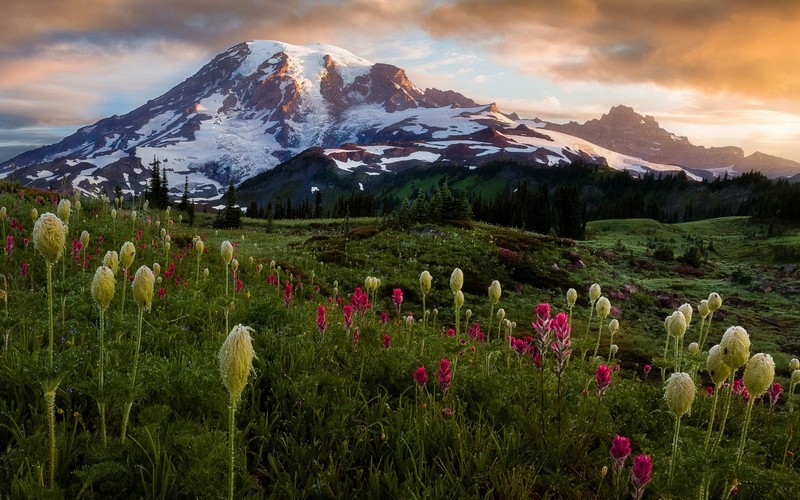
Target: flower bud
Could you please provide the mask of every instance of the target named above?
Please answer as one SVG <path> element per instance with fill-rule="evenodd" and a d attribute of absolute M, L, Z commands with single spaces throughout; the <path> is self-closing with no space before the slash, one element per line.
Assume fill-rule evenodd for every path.
<path fill-rule="evenodd" d="M 90 236 L 87 230 L 83 230 L 80 237 L 80 241 L 85 249 L 88 245 L 90 238 Z"/>
<path fill-rule="evenodd" d="M 611 307 L 610 301 L 605 297 L 601 297 L 597 299 L 595 306 L 596 313 L 602 318 L 606 318 L 610 313 Z"/>
<path fill-rule="evenodd" d="M 113 221 L 114 220 L 115 220 L 117 215 L 117 211 L 116 209 L 112 209 L 110 213 Z"/>
<path fill-rule="evenodd" d="M 502 292 L 500 283 L 496 280 L 493 280 L 488 289 L 488 295 L 492 304 L 496 304 L 499 300 Z"/>
<path fill-rule="evenodd" d="M 254 329 L 239 324 L 233 328 L 220 349 L 218 357 L 220 370 L 224 384 L 231 395 L 233 401 L 239 400 L 247 381 L 248 376 L 252 369 L 252 363 L 255 355 L 250 334 Z"/>
<path fill-rule="evenodd" d="M 694 383 L 688 373 L 678 372 L 672 374 L 666 383 L 665 394 L 670 410 L 675 418 L 680 418 L 690 410 L 696 391 Z"/>
<path fill-rule="evenodd" d="M 209 274 L 209 270 L 208 268 L 204 268 L 203 274 L 204 276 L 204 278 L 208 278 Z"/>
<path fill-rule="evenodd" d="M 116 251 L 107 251 L 104 257 L 103 261 L 103 265 L 109 267 L 115 275 L 119 269 L 119 259 L 118 255 Z"/>
<path fill-rule="evenodd" d="M 715 385 L 719 385 L 723 383 L 730 374 L 731 370 L 725 363 L 722 356 L 722 351 L 719 345 L 714 345 L 709 351 L 707 362 L 707 369 Z"/>
<path fill-rule="evenodd" d="M 198 240 L 195 244 L 194 249 L 197 256 L 199 258 L 203 255 L 205 248 L 204 243 L 202 240 Z"/>
<path fill-rule="evenodd" d="M 465 317 L 467 322 L 469 322 L 472 315 L 472 313 L 471 309 L 467 309 L 465 313 Z"/>
<path fill-rule="evenodd" d="M 602 293 L 601 290 L 600 285 L 596 283 L 592 284 L 589 291 L 589 295 L 590 301 L 591 303 L 595 303 L 600 297 Z"/>
<path fill-rule="evenodd" d="M 107 266 L 101 266 L 97 268 L 94 276 L 91 290 L 93 298 L 102 311 L 107 309 L 113 297 L 115 289 L 115 283 L 114 274 L 111 268 Z"/>
<path fill-rule="evenodd" d="M 616 334 L 619 330 L 619 321 L 616 319 L 612 319 L 609 323 L 608 327 L 609 331 L 612 335 Z"/>
<path fill-rule="evenodd" d="M 142 265 L 137 271 L 134 278 L 132 286 L 134 298 L 139 308 L 145 310 L 149 311 L 151 307 L 154 288 L 155 277 L 153 271 L 145 265 Z"/>
<path fill-rule="evenodd" d="M 708 302 L 706 299 L 702 299 L 704 300 L 701 300 L 698 306 L 698 313 L 700 314 L 701 318 L 705 319 L 708 315 L 710 311 L 709 312 Z"/>
<path fill-rule="evenodd" d="M 724 334 L 720 343 L 723 360 L 727 366 L 733 370 L 737 369 L 746 363 L 749 356 L 751 343 L 747 332 L 742 326 L 731 326 Z"/>
<path fill-rule="evenodd" d="M 570 288 L 566 293 L 567 306 L 571 308 L 572 307 L 573 307 L 576 302 L 577 298 L 577 292 L 574 288 Z"/>
<path fill-rule="evenodd" d="M 455 293 L 455 300 L 454 298 L 455 306 L 458 308 L 462 307 L 464 303 L 464 297 L 463 293 L 459 290 Z"/>
<path fill-rule="evenodd" d="M 58 203 L 56 215 L 62 220 L 64 224 L 68 224 L 71 211 L 71 203 L 69 199 L 64 198 Z"/>
<path fill-rule="evenodd" d="M 157 262 L 156 261 L 153 265 L 152 270 L 154 274 L 154 276 L 158 277 L 160 273 L 161 267 L 159 263 Z"/>
<path fill-rule="evenodd" d="M 696 342 L 691 342 L 688 347 L 688 351 L 690 355 L 695 355 L 699 353 L 699 344 Z"/>
<path fill-rule="evenodd" d="M 800 369 L 797 369 L 792 372 L 791 379 L 792 384 L 800 384 Z"/>
<path fill-rule="evenodd" d="M 220 249 L 222 258 L 225 263 L 230 263 L 233 258 L 233 247 L 231 243 L 227 240 L 226 240 L 221 243 Z"/>
<path fill-rule="evenodd" d="M 712 313 L 720 309 L 722 304 L 722 300 L 719 294 L 713 291 L 709 296 L 707 300 L 708 304 L 709 312 Z"/>
<path fill-rule="evenodd" d="M 48 212 L 41 215 L 34 225 L 32 237 L 35 247 L 50 264 L 57 262 L 63 252 L 65 244 L 65 237 L 66 229 L 64 223 L 54 214 Z"/>
<path fill-rule="evenodd" d="M 427 295 L 430 291 L 432 286 L 432 275 L 426 270 L 420 274 L 419 283 L 420 281 L 420 288 L 423 295 Z"/>
<path fill-rule="evenodd" d="M 765 393 L 773 383 L 775 374 L 775 365 L 771 355 L 763 353 L 759 353 L 752 356 L 746 365 L 742 381 L 748 392 L 752 398 L 758 397 Z"/>
<path fill-rule="evenodd" d="M 232 259 L 231 262 L 231 268 L 234 272 L 238 270 L 239 264 L 238 260 L 236 259 Z"/>
<path fill-rule="evenodd" d="M 677 310 L 684 315 L 687 328 L 691 323 L 693 312 L 692 306 L 688 303 L 683 303 Z"/>
<path fill-rule="evenodd" d="M 35 223 L 39 216 L 38 211 L 36 208 L 32 208 L 31 211 L 31 219 L 33 223 Z"/>
<path fill-rule="evenodd" d="M 612 344 L 610 347 L 610 351 L 611 355 L 616 355 L 618 351 L 618 345 L 616 344 Z"/>
<path fill-rule="evenodd" d="M 675 311 L 667 320 L 667 329 L 670 335 L 677 339 L 685 334 L 687 328 L 686 319 L 683 313 L 679 311 Z"/>
<path fill-rule="evenodd" d="M 800 369 L 800 360 L 797 359 L 799 358 L 792 358 L 789 363 L 789 366 L 790 370 L 795 370 Z"/>
<path fill-rule="evenodd" d="M 136 252 L 135 247 L 132 242 L 126 241 L 122 246 L 119 255 L 120 263 L 123 269 L 129 269 L 133 262 L 135 257 Z"/>
<path fill-rule="evenodd" d="M 497 310 L 496 317 L 499 322 L 502 322 L 505 318 L 506 314 L 504 309 L 502 308 L 500 308 Z"/>
<path fill-rule="evenodd" d="M 460 268 L 455 268 L 451 275 L 450 280 L 450 285 L 451 291 L 455 294 L 460 291 L 463 286 L 464 277 L 462 272 Z"/>

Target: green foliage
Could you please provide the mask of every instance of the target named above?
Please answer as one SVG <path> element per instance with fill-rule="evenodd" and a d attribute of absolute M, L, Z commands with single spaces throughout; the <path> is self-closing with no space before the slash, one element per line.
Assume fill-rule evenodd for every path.
<path fill-rule="evenodd" d="M 241 226 L 241 210 L 236 204 L 236 197 L 234 184 L 231 182 L 225 196 L 225 207 L 218 212 L 216 220 L 214 222 L 214 227 L 227 229 L 238 228 Z"/>

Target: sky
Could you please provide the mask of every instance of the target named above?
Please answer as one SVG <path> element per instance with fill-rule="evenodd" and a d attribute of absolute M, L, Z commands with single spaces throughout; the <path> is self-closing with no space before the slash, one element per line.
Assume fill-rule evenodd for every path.
<path fill-rule="evenodd" d="M 0 28 L 0 162 L 26 150 L 56 142 L 79 128 L 111 115 L 125 113 L 166 92 L 229 47 L 250 39 L 271 39 L 297 44 L 321 43 L 337 45 L 371 61 L 398 65 L 418 87 L 455 90 L 481 103 L 495 102 L 504 111 L 560 123 L 598 118 L 616 104 L 630 105 L 639 113 L 652 116 L 668 130 L 704 146 L 736 145 L 749 154 L 758 151 L 800 161 L 800 2 L 793 0 L 525 0 L 31 0 L 4 0 Z"/>

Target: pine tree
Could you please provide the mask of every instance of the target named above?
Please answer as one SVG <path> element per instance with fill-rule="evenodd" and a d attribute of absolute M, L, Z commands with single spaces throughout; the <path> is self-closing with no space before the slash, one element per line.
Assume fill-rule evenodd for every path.
<path fill-rule="evenodd" d="M 315 219 L 319 219 L 323 217 L 322 210 L 322 194 L 320 190 L 315 191 L 315 207 L 313 216 Z"/>
<path fill-rule="evenodd" d="M 214 227 L 223 228 L 239 228 L 241 225 L 241 209 L 236 205 L 235 190 L 233 182 L 231 182 L 225 196 L 226 204 L 224 208 L 218 213 L 217 218 L 214 223 Z"/>
<path fill-rule="evenodd" d="M 160 188 L 159 197 L 159 203 L 158 208 L 165 208 L 170 206 L 168 182 L 167 178 L 166 169 L 165 165 L 162 169 Z"/>
<path fill-rule="evenodd" d="M 188 210 L 189 204 L 188 180 L 188 176 L 186 176 L 185 179 L 184 189 L 182 197 L 180 202 L 177 209 L 184 211 Z"/>
<path fill-rule="evenodd" d="M 160 203 L 161 184 L 160 169 L 161 162 L 154 155 L 153 161 L 148 166 L 152 167 L 149 188 L 149 192 L 147 198 L 153 208 L 161 208 Z"/>

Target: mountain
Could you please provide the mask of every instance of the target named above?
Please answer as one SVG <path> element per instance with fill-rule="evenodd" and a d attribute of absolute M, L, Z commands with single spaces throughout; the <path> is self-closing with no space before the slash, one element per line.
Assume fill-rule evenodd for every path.
<path fill-rule="evenodd" d="M 198 201 L 220 199 L 229 182 L 239 183 L 312 150 L 334 162 L 337 174 L 381 175 L 431 163 L 452 163 L 475 169 L 492 160 L 513 160 L 534 166 L 562 166 L 577 160 L 602 164 L 637 175 L 649 172 L 680 172 L 683 166 L 694 168 L 737 168 L 770 166 L 776 176 L 797 164 L 765 155 L 744 157 L 738 148 L 700 148 L 661 129 L 651 117 L 641 117 L 629 108 L 617 107 L 602 118 L 582 124 L 556 125 L 501 112 L 494 104 L 480 104 L 452 90 L 421 89 L 414 85 L 401 68 L 384 63 L 373 63 L 337 47 L 319 44 L 299 46 L 273 41 L 252 41 L 239 44 L 220 54 L 179 85 L 125 115 L 108 117 L 81 129 L 57 143 L 26 152 L 0 165 L 0 175 L 42 188 L 66 182 L 84 193 L 111 192 L 118 185 L 125 194 L 140 193 L 147 187 L 151 161 L 157 157 L 166 168 L 173 198 L 179 197 L 187 178 L 191 197 Z M 687 169 L 689 177 L 699 179 L 694 170 Z"/>
<path fill-rule="evenodd" d="M 642 116 L 629 107 L 620 105 L 614 107 L 600 118 L 590 120 L 582 124 L 573 121 L 562 125 L 548 123 L 546 128 L 575 136 L 620 153 L 657 163 L 664 163 L 681 166 L 690 169 L 711 171 L 717 173 L 727 171 L 731 174 L 743 173 L 753 170 L 759 171 L 770 177 L 790 176 L 800 172 L 800 163 L 757 152 L 746 157 L 741 148 L 731 146 L 723 147 L 704 147 L 691 144 L 686 137 L 678 136 L 663 129 L 652 116 Z"/>

